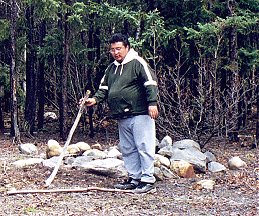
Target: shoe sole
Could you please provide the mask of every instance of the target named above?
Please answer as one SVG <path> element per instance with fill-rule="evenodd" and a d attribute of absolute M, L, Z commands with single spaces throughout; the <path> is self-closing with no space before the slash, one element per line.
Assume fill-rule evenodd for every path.
<path fill-rule="evenodd" d="M 115 189 L 126 190 L 134 190 L 136 187 L 129 188 L 129 187 L 118 186 L 114 186 Z"/>
<path fill-rule="evenodd" d="M 156 192 L 156 188 L 154 188 L 146 192 L 137 192 L 133 190 L 133 193 L 136 194 L 144 194 L 155 193 Z"/>

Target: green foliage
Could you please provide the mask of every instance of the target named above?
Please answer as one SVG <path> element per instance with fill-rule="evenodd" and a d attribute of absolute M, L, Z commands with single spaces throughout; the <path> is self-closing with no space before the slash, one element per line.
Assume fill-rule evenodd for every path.
<path fill-rule="evenodd" d="M 10 87 L 9 80 L 9 70 L 10 70 L 8 66 L 9 65 L 2 64 L 4 65 L 0 64 L 0 97 L 3 97 L 4 96 L 4 92 L 8 91 Z"/>
<path fill-rule="evenodd" d="M 49 32 L 44 39 L 44 47 L 38 47 L 38 53 L 39 57 L 43 58 L 47 58 L 52 57 L 56 55 L 60 55 L 62 52 L 63 40 L 62 35 L 64 34 L 57 29 L 55 28 L 50 31 Z"/>
<path fill-rule="evenodd" d="M 240 51 L 239 52 L 238 54 L 240 62 L 241 63 L 245 64 L 250 67 L 253 66 L 254 66 L 258 67 L 259 65 L 259 50 L 257 49 L 242 48 L 238 50 Z"/>
<path fill-rule="evenodd" d="M 43 20 L 49 20 L 51 21 L 58 20 L 58 16 L 57 14 L 60 10 L 62 5 L 61 1 L 53 0 L 25 0 L 25 4 L 34 6 L 36 16 Z"/>
<path fill-rule="evenodd" d="M 114 21 L 116 20 L 118 22 L 115 24 L 119 23 L 118 21 L 122 22 L 119 24 L 121 24 L 126 21 L 127 21 L 132 25 L 136 27 L 138 27 L 139 26 L 142 14 L 143 13 L 139 12 L 133 10 L 128 7 L 111 6 L 107 3 L 105 3 L 101 15 L 105 15 L 105 17 L 109 18 Z"/>
<path fill-rule="evenodd" d="M 3 41 L 9 38 L 9 21 L 5 19 L 0 19 L 0 41 Z"/>

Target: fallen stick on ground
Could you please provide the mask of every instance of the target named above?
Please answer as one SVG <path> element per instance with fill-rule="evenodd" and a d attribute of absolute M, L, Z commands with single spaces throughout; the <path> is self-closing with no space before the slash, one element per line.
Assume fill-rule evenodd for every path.
<path fill-rule="evenodd" d="M 84 110 L 84 104 L 88 97 L 89 97 L 90 92 L 89 89 L 84 97 L 79 109 L 77 116 L 71 129 L 68 136 L 67 140 L 59 157 L 56 165 L 55 165 L 54 169 L 49 177 L 45 182 L 45 187 L 47 187 L 51 184 L 55 177 L 57 173 L 62 161 L 68 146 L 69 145 L 72 138 L 74 132 L 77 126 L 81 116 Z"/>
<path fill-rule="evenodd" d="M 65 189 L 46 189 L 24 190 L 15 190 L 7 191 L 6 194 L 9 195 L 24 194 L 41 193 L 58 193 L 65 192 L 69 193 L 74 192 L 84 192 L 96 190 L 96 191 L 111 192 L 131 193 L 135 193 L 131 190 L 127 190 L 113 189 L 106 188 L 94 187 L 88 187 L 86 188 Z"/>

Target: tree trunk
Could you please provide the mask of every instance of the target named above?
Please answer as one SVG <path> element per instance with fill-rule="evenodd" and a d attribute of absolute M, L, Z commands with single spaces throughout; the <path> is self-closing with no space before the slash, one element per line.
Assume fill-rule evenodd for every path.
<path fill-rule="evenodd" d="M 93 49 L 95 46 L 96 34 L 94 30 L 94 23 L 91 23 L 90 30 L 89 28 L 88 35 L 88 43 L 87 47 L 90 49 Z M 88 67 L 87 70 L 87 84 L 86 89 L 91 91 L 92 93 L 93 91 L 93 82 L 92 78 L 94 73 L 94 68 L 92 67 Z M 90 137 L 92 137 L 94 136 L 93 117 L 93 109 L 91 106 L 88 113 L 89 115 L 89 127 L 90 131 L 89 133 Z M 94 65 L 95 57 L 95 53 L 92 51 L 93 52 L 88 52 L 88 54 L 87 58 L 90 63 L 90 65 Z M 95 16 L 94 13 L 92 16 L 91 14 L 91 17 L 94 21 Z"/>
<path fill-rule="evenodd" d="M 38 129 L 39 129 L 43 128 L 44 122 L 44 114 L 45 96 L 45 78 L 44 73 L 45 75 L 44 66 L 44 60 L 42 57 L 39 59 L 38 68 L 38 95 Z M 46 34 L 46 24 L 44 20 L 40 25 L 39 45 L 41 47 L 42 47 L 44 43 L 44 41 L 43 41 Z"/>
<path fill-rule="evenodd" d="M 25 113 L 25 123 L 24 128 L 28 133 L 33 134 L 34 129 L 35 125 L 36 107 L 36 81 L 35 64 L 36 54 L 34 46 L 34 34 L 33 36 L 34 28 L 34 22 L 33 18 L 34 14 L 34 10 L 33 6 L 29 6 L 26 11 L 26 19 L 28 27 L 28 34 L 27 32 L 28 43 L 26 53 L 26 92 Z"/>
<path fill-rule="evenodd" d="M 67 86 L 68 82 L 67 79 L 69 67 L 69 42 L 70 34 L 69 25 L 67 20 L 69 15 L 69 14 L 68 10 L 65 15 L 64 26 L 64 30 L 63 47 L 64 45 L 63 54 L 64 58 L 63 69 L 61 70 L 61 74 L 60 78 L 61 84 L 60 107 L 59 113 L 60 115 L 60 134 L 61 138 L 65 140 L 67 136 L 68 132 L 68 114 L 67 116 L 68 110 L 68 103 Z M 68 4 L 68 1 L 65 2 Z"/>
<path fill-rule="evenodd" d="M 0 95 L 0 130 L 1 132 L 4 128 L 4 119 L 2 105 L 2 99 Z M 0 90 L 1 92 L 1 88 Z"/>
<path fill-rule="evenodd" d="M 18 125 L 18 116 L 17 95 L 17 81 L 16 60 L 15 61 L 16 54 L 16 26 L 18 13 L 17 2 L 16 0 L 12 0 L 10 1 L 11 5 L 11 23 L 10 27 L 11 43 L 10 50 L 11 58 L 10 77 L 10 81 L 11 101 L 11 133 L 10 133 L 13 138 L 14 143 L 15 142 L 20 142 L 20 133 Z"/>
<path fill-rule="evenodd" d="M 256 105 L 257 109 L 257 113 L 256 117 L 257 115 L 256 124 L 256 136 L 255 147 L 258 147 L 259 137 L 259 85 L 257 82 L 256 91 L 257 107 Z M 259 76 L 257 72 L 257 80 L 259 80 Z M 258 73 L 258 70 L 257 71 Z"/>
<path fill-rule="evenodd" d="M 233 83 L 233 87 L 236 89 L 237 93 L 236 97 L 237 101 L 238 101 L 236 105 L 237 117 L 236 130 L 237 132 L 241 129 L 242 125 L 243 120 L 244 121 L 242 113 L 243 109 L 243 96 L 241 99 L 240 95 L 242 95 L 242 93 L 243 89 L 241 88 L 240 87 L 242 80 L 242 75 L 239 70 L 238 72 L 237 53 L 237 31 L 236 26 L 232 26 L 229 30 L 229 61 L 230 73 L 233 78 L 234 82 Z M 235 0 L 228 0 L 227 5 L 228 3 L 229 16 L 233 16 L 235 12 L 236 2 Z M 232 79 L 230 76 L 229 78 L 229 83 Z M 232 88 L 230 85 L 230 89 Z"/>

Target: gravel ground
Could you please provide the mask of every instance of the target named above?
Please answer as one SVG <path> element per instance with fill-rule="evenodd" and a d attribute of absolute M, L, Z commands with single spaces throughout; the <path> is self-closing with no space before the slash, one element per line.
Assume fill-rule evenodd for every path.
<path fill-rule="evenodd" d="M 248 163 L 247 169 L 235 171 L 228 170 L 223 173 L 214 173 L 198 174 L 196 178 L 188 179 L 169 179 L 157 182 L 156 186 L 157 190 L 155 193 L 137 195 L 135 194 L 94 190 L 84 192 L 64 193 L 41 193 L 9 195 L 5 193 L 13 188 L 17 190 L 34 189 L 44 189 L 44 182 L 48 177 L 52 171 L 40 165 L 36 165 L 28 168 L 18 169 L 11 166 L 11 162 L 23 158 L 16 146 L 11 144 L 8 137 L 1 135 L 0 142 L 0 215 L 79 215 L 178 215 L 240 215 L 244 216 L 259 215 L 259 158 L 258 149 L 249 150 L 248 148 L 242 148 L 235 144 L 228 144 L 223 141 L 219 141 L 209 144 L 207 149 L 212 151 L 216 156 L 217 160 L 226 166 L 229 158 L 233 156 L 239 156 Z M 59 171 L 55 179 L 48 189 L 75 188 L 98 187 L 113 188 L 113 184 L 122 180 L 88 173 L 78 170 L 73 170 L 62 167 Z M 208 190 L 195 187 L 195 182 L 203 179 L 210 179 L 215 180 L 216 184 L 213 190 Z M 40 139 L 35 141 L 41 153 L 44 153 L 46 142 Z"/>

